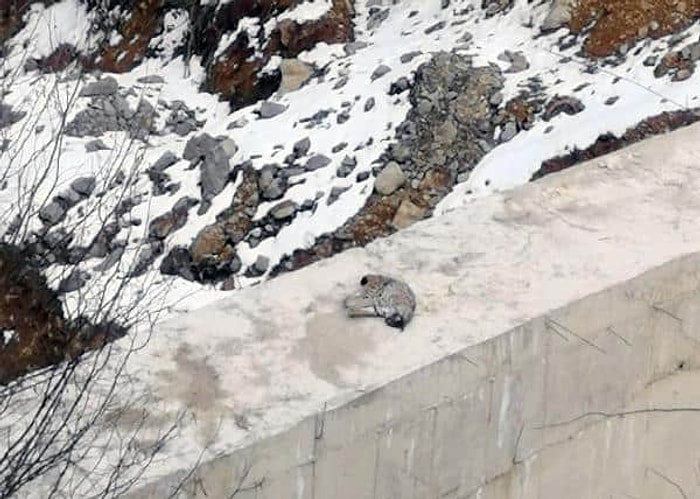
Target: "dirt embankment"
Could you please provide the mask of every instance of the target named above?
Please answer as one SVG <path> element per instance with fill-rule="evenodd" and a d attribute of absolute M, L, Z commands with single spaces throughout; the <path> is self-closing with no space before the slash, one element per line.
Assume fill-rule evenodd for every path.
<path fill-rule="evenodd" d="M 33 267 L 19 249 L 7 244 L 0 244 L 0 385 L 5 384 L 27 373 L 66 361 L 75 360 L 88 351 L 103 347 L 106 343 L 124 335 L 127 330 L 113 323 L 94 325 L 84 318 L 71 320 L 66 317 L 56 293 L 49 288 L 43 275 Z"/>

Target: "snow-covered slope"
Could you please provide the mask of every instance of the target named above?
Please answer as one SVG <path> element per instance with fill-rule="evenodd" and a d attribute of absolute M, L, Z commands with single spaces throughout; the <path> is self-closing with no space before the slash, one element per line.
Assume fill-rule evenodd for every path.
<path fill-rule="evenodd" d="M 353 43 L 316 46 L 298 56 L 295 67 L 308 70 L 309 78 L 302 87 L 232 112 L 228 103 L 200 90 L 207 72 L 198 56 L 186 59 L 176 51 L 189 24 L 187 11 L 168 12 L 163 29 L 150 43 L 159 49 L 129 72 L 109 75 L 78 74 L 71 66 L 59 73 L 42 73 L 26 61 L 48 56 L 64 43 L 85 49 L 98 41 L 88 30 L 93 14 L 75 0 L 62 0 L 48 7 L 33 5 L 23 29 L 8 41 L 3 88 L 3 148 L 0 160 L 4 183 L 0 196 L 5 230 L 17 212 L 33 214 L 20 235 L 38 231 L 35 241 L 57 233 L 73 248 L 85 248 L 89 255 L 51 257 L 50 274 L 70 297 L 102 293 L 105 286 L 127 304 L 156 285 L 168 292 L 168 302 L 186 306 L 201 306 L 233 288 L 252 284 L 264 278 L 287 254 L 314 246 L 319 237 L 339 228 L 364 208 L 375 188 L 375 176 L 390 160 L 386 153 L 411 109 L 410 90 L 416 71 L 439 51 L 454 51 L 477 67 L 492 65 L 502 73 L 502 89 L 493 89 L 491 101 L 493 136 L 476 168 L 462 168 L 453 191 L 415 217 L 444 213 L 477 197 L 527 182 L 544 160 L 590 145 L 603 133 L 620 134 L 648 116 L 693 106 L 699 92 L 695 73 L 656 78 L 652 60 L 683 39 L 676 35 L 640 42 L 612 67 L 593 63 L 579 54 L 580 42 L 562 31 L 541 36 L 539 27 L 550 12 L 550 4 L 518 1 L 507 12 L 487 16 L 478 1 L 427 2 L 420 0 L 356 2 Z M 163 259 L 176 274 L 194 258 L 203 266 L 214 253 L 219 259 L 215 271 L 236 276 L 202 279 L 217 286 L 160 274 Z M 516 99 L 538 101 L 541 108 L 526 126 L 514 119 L 495 119 Z M 306 2 L 277 17 L 301 22 L 325 14 L 330 2 Z M 237 27 L 255 37 L 264 26 L 248 17 Z M 222 53 L 237 35 L 221 37 L 218 51 Z M 265 69 L 274 72 L 283 61 L 274 55 Z M 694 24 L 684 33 L 695 39 L 700 27 Z M 412 186 L 407 164 L 402 164 L 408 190 Z M 185 248 L 186 252 L 174 254 L 172 248 Z M 79 260 L 77 273 L 70 262 Z"/>

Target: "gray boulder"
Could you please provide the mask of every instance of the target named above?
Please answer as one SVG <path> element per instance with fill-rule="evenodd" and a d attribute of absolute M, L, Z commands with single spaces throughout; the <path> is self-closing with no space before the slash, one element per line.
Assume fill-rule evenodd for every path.
<path fill-rule="evenodd" d="M 84 287 L 90 277 L 90 273 L 78 269 L 74 269 L 69 275 L 60 281 L 58 288 L 58 293 L 67 293 L 71 292 L 76 291 Z"/>
<path fill-rule="evenodd" d="M 310 157 L 305 163 L 304 167 L 306 171 L 311 172 L 317 170 L 326 166 L 331 163 L 331 159 L 326 156 L 322 154 L 317 154 Z"/>
<path fill-rule="evenodd" d="M 96 139 L 89 141 L 85 144 L 85 148 L 86 152 L 95 152 L 101 150 L 109 150 L 110 148 L 100 139 Z"/>
<path fill-rule="evenodd" d="M 65 218 L 67 210 L 63 203 L 58 200 L 54 199 L 40 209 L 38 214 L 39 218 L 45 225 L 50 226 L 57 224 Z"/>
<path fill-rule="evenodd" d="M 151 170 L 155 171 L 162 172 L 179 161 L 179 157 L 170 151 L 165 151 L 159 158 L 150 168 Z"/>
<path fill-rule="evenodd" d="M 146 84 L 160 84 L 165 82 L 164 78 L 158 75 L 145 75 L 147 76 L 140 77 L 135 80 L 139 83 Z"/>
<path fill-rule="evenodd" d="M 190 138 L 185 146 L 182 157 L 184 159 L 189 161 L 202 158 L 212 149 L 216 146 L 217 142 L 211 135 L 206 133 Z"/>
<path fill-rule="evenodd" d="M 382 77 L 391 71 L 391 69 L 389 66 L 382 64 L 375 69 L 371 75 L 370 78 L 371 81 L 374 81 Z"/>
<path fill-rule="evenodd" d="M 269 101 L 263 101 L 258 111 L 259 117 L 262 119 L 269 119 L 274 117 L 284 112 L 288 108 L 281 104 L 276 103 Z"/>
<path fill-rule="evenodd" d="M 309 137 L 304 137 L 306 138 L 301 139 L 294 144 L 293 149 L 293 153 L 296 158 L 299 158 L 304 156 L 309 152 L 311 144 Z"/>
<path fill-rule="evenodd" d="M 70 187 L 72 190 L 81 196 L 86 198 L 90 196 L 93 192 L 96 186 L 96 180 L 94 176 L 83 176 L 85 177 L 80 177 L 71 182 Z"/>
<path fill-rule="evenodd" d="M 220 142 L 210 151 L 206 155 L 203 162 L 200 166 L 200 184 L 202 195 L 202 199 L 207 201 L 212 199 L 217 195 L 222 192 L 228 182 L 231 171 L 231 167 L 229 159 L 237 152 L 237 147 L 231 139 L 226 138 Z"/>
<path fill-rule="evenodd" d="M 376 192 L 383 195 L 390 195 L 403 185 L 406 179 L 405 175 L 398 163 L 391 161 L 379 172 L 376 178 L 374 187 Z"/>
<path fill-rule="evenodd" d="M 282 220 L 290 218 L 294 216 L 298 210 L 298 205 L 294 202 L 290 200 L 286 200 L 276 205 L 271 209 L 269 213 L 272 218 L 276 220 Z"/>
<path fill-rule="evenodd" d="M 108 76 L 97 81 L 89 83 L 81 90 L 80 95 L 84 97 L 113 95 L 117 93 L 118 89 L 118 84 L 115 78 Z"/>

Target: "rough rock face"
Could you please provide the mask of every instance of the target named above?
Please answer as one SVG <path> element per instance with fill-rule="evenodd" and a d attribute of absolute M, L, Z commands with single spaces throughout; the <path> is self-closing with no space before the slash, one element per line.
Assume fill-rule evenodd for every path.
<path fill-rule="evenodd" d="M 155 132 L 154 121 L 158 114 L 152 105 L 147 100 L 140 100 L 136 108 L 132 109 L 126 98 L 126 93 L 120 93 L 116 80 L 110 76 L 87 84 L 82 90 L 79 96 L 91 99 L 89 106 L 85 109 L 80 111 L 66 127 L 65 133 L 70 136 L 99 136 L 109 131 L 125 131 L 135 138 L 144 139 L 150 134 Z"/>
<path fill-rule="evenodd" d="M 209 69 L 202 89 L 221 95 L 230 102 L 234 110 L 266 98 L 278 89 L 282 80 L 282 73 L 279 69 L 266 73 L 262 71 L 274 54 L 289 59 L 321 42 L 334 43 L 352 40 L 352 4 L 347 0 L 333 0 L 330 10 L 319 19 L 300 23 L 287 19 L 283 20 L 268 33 L 264 33 L 264 25 L 273 17 L 302 3 L 298 0 L 264 0 L 257 2 L 229 2 L 217 8 L 213 5 L 197 5 L 193 11 L 193 53 L 202 56 Z M 260 29 L 255 40 L 245 31 L 241 31 L 219 57 L 213 57 L 222 34 L 237 31 L 239 20 L 245 17 L 256 17 L 260 19 Z"/>
<path fill-rule="evenodd" d="M 125 329 L 113 323 L 95 325 L 84 319 L 72 321 L 65 317 L 61 304 L 56 293 L 50 290 L 43 276 L 17 247 L 0 243 L 0 386 L 28 372 L 78 357 L 87 351 L 99 348 L 125 334 Z"/>
<path fill-rule="evenodd" d="M 617 52 L 626 52 L 631 45 L 646 38 L 659 38 L 683 29 L 700 16 L 700 3 L 693 1 L 665 0 L 617 0 L 613 2 L 606 0 L 555 0 L 541 27 L 542 31 L 550 31 L 566 25 L 574 35 L 585 37 L 583 52 L 590 57 L 603 57 L 610 56 Z"/>
<path fill-rule="evenodd" d="M 156 39 L 165 30 L 164 21 L 168 15 L 177 15 L 179 20 L 188 15 L 190 30 L 175 51 L 174 55 L 184 55 L 187 61 L 193 56 L 200 56 L 207 72 L 202 89 L 219 95 L 237 109 L 268 97 L 278 89 L 285 73 L 284 91 L 299 87 L 310 75 L 310 68 L 294 62 L 295 56 L 321 42 L 332 43 L 351 41 L 353 36 L 352 18 L 353 12 L 352 0 L 333 0 L 330 9 L 318 19 L 302 22 L 286 19 L 270 24 L 274 17 L 303 3 L 302 0 L 267 0 L 205 3 L 155 0 L 98 3 L 91 0 L 81 0 L 91 9 L 101 8 L 94 30 L 105 34 L 105 41 L 95 53 L 80 53 L 72 45 L 61 44 L 46 58 L 29 60 L 30 65 L 44 71 L 61 70 L 77 59 L 85 68 L 115 73 L 130 71 L 147 57 L 157 55 L 164 50 Z M 0 2 L 0 43 L 23 27 L 23 16 L 27 11 L 31 2 L 22 1 L 16 2 Z M 239 29 L 240 21 L 246 18 L 259 20 L 255 33 Z M 282 68 L 265 69 L 273 56 L 279 56 L 287 60 Z M 239 33 L 227 46 L 219 47 L 226 34 Z M 43 5 L 50 5 L 54 0 L 42 0 Z"/>
<path fill-rule="evenodd" d="M 285 258 L 273 269 L 272 274 L 298 268 L 353 246 L 363 245 L 378 237 L 387 235 L 425 217 L 452 188 L 460 175 L 467 175 L 484 155 L 494 146 L 494 123 L 500 101 L 494 97 L 502 90 L 503 80 L 498 66 L 474 67 L 469 58 L 452 53 L 442 52 L 418 68 L 409 97 L 412 106 L 405 121 L 397 128 L 396 140 L 380 158 L 382 166 L 378 168 L 375 190 L 361 210 L 333 233 L 320 237 L 312 248 L 300 250 Z"/>

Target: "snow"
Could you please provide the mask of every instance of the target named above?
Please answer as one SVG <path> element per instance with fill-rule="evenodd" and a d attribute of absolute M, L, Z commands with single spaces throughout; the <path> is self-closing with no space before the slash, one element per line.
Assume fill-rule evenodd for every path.
<path fill-rule="evenodd" d="M 332 5 L 332 0 L 306 0 L 305 2 L 301 3 L 292 9 L 286 11 L 277 16 L 277 21 L 290 20 L 301 24 L 307 21 L 312 21 L 318 19 L 329 11 Z"/>
<path fill-rule="evenodd" d="M 6 346 L 12 341 L 16 334 L 14 330 L 9 330 L 6 329 L 2 330 L 3 337 L 2 338 L 2 347 Z"/>

